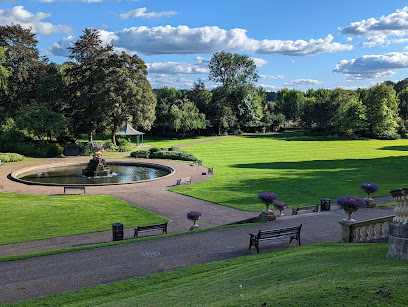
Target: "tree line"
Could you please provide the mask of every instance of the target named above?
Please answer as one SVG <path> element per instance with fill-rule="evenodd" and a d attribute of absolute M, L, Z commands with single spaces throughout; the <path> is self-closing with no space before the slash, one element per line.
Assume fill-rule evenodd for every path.
<path fill-rule="evenodd" d="M 96 29 L 85 29 L 82 34 L 69 48 L 69 61 L 58 65 L 39 55 L 36 35 L 18 25 L 0 26 L 0 125 L 13 125 L 38 139 L 56 139 L 61 143 L 79 138 L 86 133 L 91 141 L 95 133 L 109 133 L 114 144 L 115 134 L 125 122 L 129 122 L 137 129 L 160 135 L 184 137 L 190 134 L 212 134 L 239 133 L 243 131 L 272 131 L 289 124 L 302 127 L 311 132 L 319 134 L 335 133 L 343 135 L 359 135 L 383 138 L 394 138 L 405 134 L 405 123 L 408 119 L 408 79 L 395 83 L 388 81 L 371 88 L 352 91 L 339 89 L 331 90 L 324 89 L 303 91 L 284 89 L 277 92 L 268 92 L 255 85 L 259 77 L 254 61 L 248 56 L 221 51 L 213 54 L 209 64 L 209 80 L 219 85 L 209 91 L 200 78 L 188 91 L 165 87 L 153 90 L 147 78 L 147 66 L 137 55 L 115 54 L 112 45 L 104 45 Z"/>

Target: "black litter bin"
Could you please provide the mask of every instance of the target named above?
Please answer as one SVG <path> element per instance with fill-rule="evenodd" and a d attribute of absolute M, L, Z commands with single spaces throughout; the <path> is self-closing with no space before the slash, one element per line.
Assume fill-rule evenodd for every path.
<path fill-rule="evenodd" d="M 330 207 L 331 199 L 327 198 L 321 198 L 320 205 L 321 206 L 320 211 L 329 211 L 330 209 Z"/>
<path fill-rule="evenodd" d="M 124 225 L 121 223 L 116 223 L 112 224 L 113 241 L 117 241 L 125 239 L 124 238 Z"/>

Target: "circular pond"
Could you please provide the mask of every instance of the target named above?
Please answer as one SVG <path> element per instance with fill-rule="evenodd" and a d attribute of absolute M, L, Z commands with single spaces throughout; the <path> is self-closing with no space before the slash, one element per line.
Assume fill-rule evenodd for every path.
<path fill-rule="evenodd" d="M 154 180 L 166 176 L 171 175 L 174 171 L 172 168 L 162 165 L 150 163 L 139 163 L 116 162 L 107 164 L 112 171 L 112 174 L 107 176 L 86 177 L 82 174 L 82 170 L 86 167 L 86 163 L 75 164 L 63 163 L 37 166 L 25 168 L 17 171 L 11 174 L 14 179 L 26 183 L 44 185 L 106 185 L 132 183 L 137 182 Z"/>

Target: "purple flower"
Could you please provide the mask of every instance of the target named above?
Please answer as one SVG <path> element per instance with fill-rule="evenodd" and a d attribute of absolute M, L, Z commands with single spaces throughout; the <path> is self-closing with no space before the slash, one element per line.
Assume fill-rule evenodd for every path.
<path fill-rule="evenodd" d="M 338 205 L 344 209 L 349 209 L 347 208 L 354 209 L 358 209 L 361 207 L 366 205 L 366 204 L 363 198 L 359 197 L 361 196 L 345 195 L 347 196 L 342 196 L 337 199 L 336 202 Z"/>
<path fill-rule="evenodd" d="M 199 218 L 202 214 L 201 212 L 197 211 L 189 211 L 187 214 L 187 218 L 191 220 L 198 220 Z"/>
<path fill-rule="evenodd" d="M 274 201 L 278 199 L 278 197 L 275 193 L 271 192 L 263 192 L 258 195 L 258 197 L 260 200 L 262 202 L 268 205 L 272 204 Z"/>
<path fill-rule="evenodd" d="M 362 183 L 360 186 L 361 190 L 365 192 L 366 193 L 371 194 L 379 190 L 379 185 L 374 183 Z"/>
<path fill-rule="evenodd" d="M 286 203 L 279 201 L 278 202 L 274 202 L 274 204 L 273 204 L 276 209 L 280 209 L 281 210 L 287 207 L 287 203 Z"/>

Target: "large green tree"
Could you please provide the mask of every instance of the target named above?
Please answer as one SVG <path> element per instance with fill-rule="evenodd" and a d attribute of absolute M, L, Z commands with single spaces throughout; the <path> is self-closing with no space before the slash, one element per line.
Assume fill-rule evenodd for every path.
<path fill-rule="evenodd" d="M 209 65 L 210 72 L 209 76 L 209 80 L 221 83 L 224 88 L 238 87 L 242 86 L 253 85 L 258 79 L 255 61 L 246 55 L 233 54 L 225 51 L 220 52 L 214 53 Z"/>
<path fill-rule="evenodd" d="M 202 129 L 206 127 L 205 122 L 205 115 L 199 112 L 199 109 L 195 105 L 195 104 L 185 97 L 181 100 L 177 100 L 177 104 L 173 104 L 171 107 L 170 112 L 172 119 L 172 128 L 177 131 L 181 130 L 183 139 L 185 137 L 187 132 L 193 130 L 198 129 Z"/>
<path fill-rule="evenodd" d="M 2 55 L 3 60 L 1 66 L 11 74 L 7 78 L 7 92 L 5 87 L 0 87 L 0 110 L 3 115 L 2 119 L 14 116 L 19 109 L 32 103 L 35 99 L 39 76 L 45 63 L 45 59 L 41 61 L 37 47 L 38 42 L 34 33 L 29 29 L 25 29 L 18 25 L 13 24 L 0 26 L 0 47 L 3 50 Z"/>
<path fill-rule="evenodd" d="M 304 94 L 298 90 L 294 90 L 282 89 L 277 92 L 277 99 L 275 109 L 276 107 L 276 112 L 283 114 L 287 120 L 297 121 L 300 117 L 304 102 Z"/>
<path fill-rule="evenodd" d="M 399 116 L 398 115 L 398 102 L 394 88 L 385 84 L 383 84 L 372 87 L 363 101 L 363 103 L 366 107 L 366 117 L 367 119 L 369 132 L 374 135 L 379 135 L 383 133 L 391 133 L 395 132 L 398 125 Z"/>
<path fill-rule="evenodd" d="M 219 134 L 221 131 L 221 127 L 229 127 L 232 125 L 245 126 L 251 122 L 256 121 L 260 119 L 258 110 L 253 109 L 257 106 L 257 102 L 253 100 L 258 98 L 254 90 L 254 86 L 258 78 L 257 70 L 254 60 L 246 55 L 233 54 L 225 51 L 214 53 L 209 65 L 210 72 L 209 77 L 210 80 L 222 84 L 213 92 L 212 107 L 215 109 L 213 121 L 217 123 Z"/>
<path fill-rule="evenodd" d="M 89 137 L 89 141 L 92 141 L 93 135 L 99 126 L 107 123 L 109 107 L 105 103 L 101 102 L 100 92 L 104 89 L 106 76 L 104 72 L 103 61 L 113 53 L 113 45 L 103 45 L 99 32 L 95 29 L 87 28 L 79 38 L 71 47 L 69 47 L 71 63 L 67 64 L 64 72 L 69 83 L 68 86 L 71 103 L 71 117 L 74 130 L 76 134 L 86 133 Z"/>
<path fill-rule="evenodd" d="M 8 49 L 4 47 L 0 47 L 0 90 L 4 91 L 5 94 L 7 94 L 7 80 L 10 75 L 11 75 L 11 71 L 5 67 L 6 63 L 6 57 L 4 53 Z"/>
<path fill-rule="evenodd" d="M 101 58 L 98 63 L 100 72 L 104 79 L 97 97 L 100 103 L 104 104 L 107 115 L 107 124 L 110 126 L 112 142 L 115 143 L 115 134 L 123 123 L 130 119 L 134 127 L 146 130 L 150 130 L 155 117 L 156 98 L 147 79 L 147 68 L 144 62 L 136 55 L 130 56 L 123 51 L 120 55 L 112 54 L 105 58 Z"/>
<path fill-rule="evenodd" d="M 166 133 L 166 127 L 170 127 L 172 119 L 170 114 L 171 106 L 175 104 L 177 100 L 182 99 L 182 92 L 173 88 L 163 87 L 154 91 L 156 95 L 157 101 L 155 113 L 156 117 L 154 124 L 157 127 L 161 127 L 162 133 Z"/>

